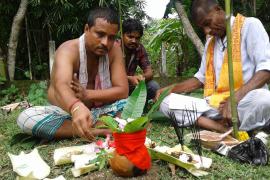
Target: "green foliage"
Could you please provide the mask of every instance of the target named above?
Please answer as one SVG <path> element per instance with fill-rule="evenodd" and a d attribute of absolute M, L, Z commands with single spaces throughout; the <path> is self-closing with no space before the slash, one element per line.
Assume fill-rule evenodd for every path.
<path fill-rule="evenodd" d="M 172 156 L 165 153 L 162 153 L 152 149 L 148 148 L 148 152 L 150 153 L 152 159 L 159 159 L 164 160 L 170 163 L 175 164 L 186 169 L 195 168 L 194 164 L 189 163 L 185 163 Z"/>
<path fill-rule="evenodd" d="M 143 111 L 145 104 L 147 94 L 146 93 L 146 88 L 145 81 L 140 81 L 140 82 L 132 93 L 128 100 L 127 104 L 126 104 L 122 113 L 122 119 L 126 120 L 127 118 L 136 119 L 132 121 L 127 123 L 124 128 L 122 132 L 118 125 L 118 124 L 115 120 L 115 119 L 109 116 L 103 116 L 99 119 L 103 122 L 113 131 L 116 132 L 121 132 L 132 133 L 140 130 L 145 129 L 149 121 L 149 117 L 151 117 L 152 113 L 156 111 L 163 100 L 169 93 L 170 92 L 172 87 L 170 87 L 163 91 L 158 99 L 153 105 L 149 112 L 148 112 L 146 116 L 142 116 Z"/>
<path fill-rule="evenodd" d="M 182 73 L 182 76 L 185 77 L 193 77 L 196 72 L 197 72 L 197 68 L 193 67 L 192 67 L 188 69 Z"/>
<path fill-rule="evenodd" d="M 115 121 L 113 117 L 109 116 L 101 116 L 103 117 L 99 118 L 104 124 L 114 132 L 118 132 L 122 131 L 118 128 L 118 123 Z"/>
<path fill-rule="evenodd" d="M 24 99 L 23 98 L 20 94 L 19 91 L 19 90 L 16 86 L 12 84 L 11 86 L 7 88 L 0 91 L 1 100 L 0 101 L 0 106 L 6 105 L 14 102 L 18 102 Z"/>
<path fill-rule="evenodd" d="M 124 119 L 129 119 L 127 118 L 135 119 L 139 117 L 141 117 L 145 105 L 147 92 L 146 89 L 145 81 L 139 81 L 141 82 L 137 85 L 135 89 L 129 97 L 126 105 L 124 108 L 122 113 L 121 116 Z"/>
<path fill-rule="evenodd" d="M 28 147 L 32 147 L 30 148 L 32 149 L 41 142 L 41 139 L 38 138 L 24 133 L 19 133 L 15 135 L 11 138 L 10 145 L 11 147 L 16 145 L 22 147 L 20 148 L 24 148 L 24 149 Z"/>
<path fill-rule="evenodd" d="M 105 6 L 109 6 L 116 9 L 118 12 L 118 1 L 121 3 L 122 9 L 121 8 L 123 18 L 134 17 L 141 19 L 143 19 L 147 16 L 144 10 L 145 2 L 143 1 L 129 0 L 79 0 L 76 1 L 72 0 L 52 0 L 48 1 L 44 0 L 29 0 L 26 16 L 27 16 L 28 31 L 30 43 L 29 43 L 32 62 L 32 71 L 33 79 L 49 79 L 49 67 L 47 62 L 49 58 L 48 47 L 48 40 L 55 40 L 56 48 L 65 41 L 79 37 L 83 33 L 84 25 L 86 24 L 89 11 L 90 10 L 100 5 Z M 19 7 L 20 1 L 8 0 L 1 0 L 0 3 L 0 46 L 5 56 L 7 56 L 8 48 L 7 44 L 8 44 L 13 19 Z M 29 79 L 29 73 L 28 52 L 28 48 L 26 44 L 26 34 L 25 22 L 23 22 L 19 39 L 17 51 L 15 79 Z"/>
<path fill-rule="evenodd" d="M 199 61 L 199 56 L 194 46 L 187 36 L 179 19 L 161 19 L 163 20 L 158 20 L 150 22 L 147 29 L 145 31 L 142 42 L 144 43 L 151 61 L 153 68 L 157 70 L 160 69 L 161 61 L 161 48 L 162 42 L 165 46 L 166 50 L 167 61 L 166 59 L 167 70 L 169 77 L 182 76 L 183 72 L 191 67 L 198 67 L 200 62 Z"/>
<path fill-rule="evenodd" d="M 155 34 L 152 38 L 152 39 L 147 46 L 155 51 L 157 51 L 160 49 L 162 42 L 175 43 L 179 43 L 184 35 L 183 28 L 179 20 L 175 19 L 163 19 L 165 20 L 160 20 L 157 24 L 149 29 L 149 31 L 155 33 Z"/>
<path fill-rule="evenodd" d="M 47 82 L 45 81 L 41 81 L 41 82 L 34 84 L 31 85 L 29 91 L 27 98 L 30 103 L 34 105 L 43 105 L 47 104 L 47 91 L 46 93 L 47 87 Z"/>
<path fill-rule="evenodd" d="M 148 117 L 140 117 L 128 123 L 127 124 L 124 129 L 124 132 L 129 133 L 131 133 L 139 131 L 145 129 L 148 121 L 149 120 Z"/>
<path fill-rule="evenodd" d="M 97 153 L 97 158 L 94 159 L 89 162 L 91 164 L 95 163 L 96 166 L 98 166 L 99 171 L 103 169 L 108 163 L 108 159 L 112 158 L 112 155 L 109 153 L 105 151 L 107 150 L 101 149 L 100 152 Z"/>
<path fill-rule="evenodd" d="M 247 164 L 239 163 L 225 157 L 204 149 L 203 150 L 203 156 L 213 159 L 213 163 L 210 169 L 210 174 L 207 176 L 199 178 L 204 180 L 213 179 L 243 179 L 244 176 L 247 179 L 269 179 L 270 177 L 269 170 L 270 172 L 270 166 L 255 166 Z M 0 167 L 1 167 L 0 174 L 0 179 L 7 180 L 11 180 L 16 179 L 16 173 L 14 173 L 9 157 L 7 156 L 7 152 L 10 152 L 14 154 L 18 154 L 22 151 L 28 153 L 33 149 L 31 145 L 22 147 L 19 142 L 10 147 L 10 143 L 13 137 L 21 131 L 16 123 L 16 119 L 21 111 L 14 111 L 6 115 L 0 114 Z M 78 178 L 74 178 L 70 170 L 73 166 L 73 164 L 62 166 L 54 166 L 53 153 L 56 148 L 87 144 L 83 139 L 77 138 L 72 138 L 59 141 L 55 141 L 49 142 L 44 145 L 35 146 L 38 150 L 42 158 L 51 168 L 50 176 L 48 178 L 58 177 L 61 173 L 66 179 L 121 179 L 114 175 L 111 170 L 106 169 L 106 167 L 100 171 L 91 172 Z M 169 121 L 161 121 L 157 122 L 153 121 L 151 130 L 146 135 L 157 143 L 157 145 L 166 145 L 172 147 L 178 143 L 177 137 L 174 130 Z M 173 178 L 167 162 L 152 160 L 152 169 L 140 179 L 195 179 L 193 176 L 181 168 L 176 168 L 176 172 Z M 270 144 L 268 140 L 268 148 L 270 148 Z M 130 179 L 136 179 L 135 177 Z M 188 142 L 186 145 L 189 146 Z"/>
<path fill-rule="evenodd" d="M 3 85 L 6 80 L 5 78 L 0 76 L 0 85 Z"/>
<path fill-rule="evenodd" d="M 173 85 L 167 88 L 162 92 L 157 100 L 153 105 L 152 107 L 147 114 L 147 117 L 151 117 L 154 112 L 157 111 L 157 110 L 161 103 L 164 99 L 167 95 L 168 96 L 171 91 L 171 89 L 175 86 Z"/>

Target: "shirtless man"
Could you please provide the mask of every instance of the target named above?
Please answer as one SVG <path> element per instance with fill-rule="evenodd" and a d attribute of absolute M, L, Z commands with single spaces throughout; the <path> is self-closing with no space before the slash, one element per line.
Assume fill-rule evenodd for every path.
<path fill-rule="evenodd" d="M 25 110 L 19 116 L 17 122 L 24 132 L 36 136 L 47 139 L 60 138 L 67 138 L 75 136 L 79 136 L 89 140 L 93 140 L 94 136 L 109 133 L 109 130 L 103 129 L 91 129 L 100 115 L 107 114 L 113 115 L 122 110 L 126 100 L 120 100 L 128 97 L 128 83 L 122 58 L 122 54 L 120 46 L 115 42 L 115 38 L 119 29 L 119 20 L 116 12 L 108 8 L 100 8 L 90 11 L 87 23 L 84 29 L 84 33 L 80 38 L 71 40 L 65 42 L 57 49 L 51 77 L 51 82 L 48 91 L 48 99 L 52 106 L 34 107 Z"/>

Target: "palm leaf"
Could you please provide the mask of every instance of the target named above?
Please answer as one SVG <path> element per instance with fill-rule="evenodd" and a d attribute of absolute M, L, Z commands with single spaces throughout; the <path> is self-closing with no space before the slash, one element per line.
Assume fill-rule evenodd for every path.
<path fill-rule="evenodd" d="M 143 129 L 146 127 L 148 121 L 148 117 L 139 117 L 141 118 L 137 118 L 137 119 L 130 122 L 126 124 L 125 129 L 124 127 L 124 132 L 129 133 L 131 133 L 142 130 Z"/>
<path fill-rule="evenodd" d="M 135 119 L 139 117 L 141 117 L 145 105 L 147 92 L 146 89 L 145 81 L 139 81 L 141 82 L 137 85 L 135 89 L 129 97 L 126 105 L 125 106 L 121 115 L 122 119 L 125 119 L 130 118 Z"/>
<path fill-rule="evenodd" d="M 157 101 L 153 105 L 149 111 L 146 116 L 149 117 L 153 114 L 152 113 L 156 111 L 159 107 L 161 103 L 164 99 L 165 97 L 169 95 L 171 90 L 174 86 L 175 85 L 173 85 L 169 87 L 164 90 L 160 95 Z"/>
<path fill-rule="evenodd" d="M 208 174 L 207 172 L 196 168 L 196 166 L 192 163 L 186 162 L 186 163 L 181 161 L 178 159 L 172 156 L 165 153 L 162 153 L 150 148 L 148 148 L 148 152 L 150 153 L 151 157 L 151 159 L 155 160 L 156 159 L 163 160 L 168 162 L 172 164 L 174 164 L 185 169 L 193 175 L 197 177 L 206 175 Z"/>
<path fill-rule="evenodd" d="M 120 129 L 118 128 L 118 124 L 114 119 L 113 117 L 109 116 L 101 116 L 103 117 L 99 118 L 102 122 L 108 126 L 112 131 L 116 132 L 120 132 Z"/>

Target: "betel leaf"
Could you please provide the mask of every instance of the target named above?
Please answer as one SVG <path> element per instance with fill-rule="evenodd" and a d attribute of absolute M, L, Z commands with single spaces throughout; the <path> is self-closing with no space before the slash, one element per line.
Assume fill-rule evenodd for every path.
<path fill-rule="evenodd" d="M 148 117 L 140 117 L 126 124 L 125 129 L 124 127 L 124 132 L 129 133 L 131 133 L 142 130 L 143 129 L 146 127 L 148 121 Z"/>
<path fill-rule="evenodd" d="M 171 91 L 174 86 L 175 85 L 173 85 L 169 87 L 164 90 L 160 95 L 158 99 L 153 105 L 149 111 L 146 116 L 149 117 L 153 114 L 152 113 L 156 111 L 159 107 L 161 103 L 164 99 L 165 97 L 169 95 Z"/>
<path fill-rule="evenodd" d="M 103 117 L 99 118 L 104 124 L 108 126 L 111 130 L 115 132 L 119 132 L 121 131 L 118 127 L 118 123 L 115 121 L 113 117 L 109 116 L 101 116 Z"/>
<path fill-rule="evenodd" d="M 127 103 L 124 108 L 122 113 L 121 116 L 122 119 L 126 119 L 130 118 L 135 119 L 139 117 L 141 117 L 145 105 L 147 92 L 146 89 L 145 81 L 140 81 L 138 85 L 137 85 L 135 89 L 129 97 Z"/>

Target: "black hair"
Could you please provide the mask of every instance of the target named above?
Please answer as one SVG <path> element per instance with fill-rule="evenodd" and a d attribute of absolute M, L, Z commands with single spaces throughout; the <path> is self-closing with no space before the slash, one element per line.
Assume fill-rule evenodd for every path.
<path fill-rule="evenodd" d="M 199 17 L 203 16 L 201 15 L 206 15 L 211 11 L 213 7 L 218 6 L 218 4 L 216 0 L 194 0 L 192 1 L 191 14 L 193 21 L 198 22 Z"/>
<path fill-rule="evenodd" d="M 90 10 L 88 17 L 87 23 L 89 27 L 91 27 L 95 25 L 95 22 L 97 18 L 102 18 L 106 20 L 111 24 L 117 24 L 119 28 L 119 17 L 117 12 L 111 8 L 105 7 L 99 7 L 92 10 Z"/>
<path fill-rule="evenodd" d="M 140 36 L 143 36 L 143 27 L 140 21 L 135 19 L 130 19 L 132 18 L 125 20 L 124 19 L 122 26 L 123 34 L 127 33 L 138 32 L 139 32 Z"/>

